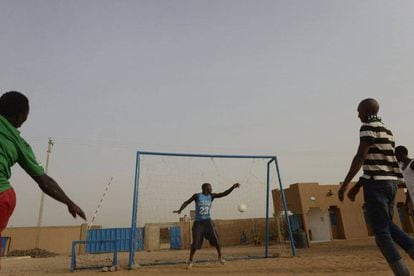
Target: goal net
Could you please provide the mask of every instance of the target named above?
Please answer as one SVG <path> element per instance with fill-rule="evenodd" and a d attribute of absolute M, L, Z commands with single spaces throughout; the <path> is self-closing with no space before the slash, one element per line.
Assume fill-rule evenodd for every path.
<path fill-rule="evenodd" d="M 179 215 L 172 211 L 178 210 L 183 203 L 194 195 L 202 192 L 201 187 L 203 183 L 210 183 L 214 193 L 226 192 L 234 183 L 239 183 L 240 187 L 235 189 L 225 197 L 214 199 L 211 209 L 211 218 L 215 227 L 222 250 L 225 259 L 256 258 L 281 256 L 294 254 L 294 248 L 291 238 L 290 226 L 283 191 L 281 187 L 276 157 L 265 156 L 221 155 L 138 152 L 137 157 L 131 229 L 131 240 L 128 267 L 167 264 L 182 264 L 188 259 L 189 251 L 192 241 L 192 229 L 195 213 L 195 203 L 191 202 Z M 204 239 L 203 248 L 195 253 L 194 262 L 203 262 L 217 260 L 217 253 L 215 247 L 210 246 L 208 241 Z M 139 238 L 143 238 L 143 250 L 138 252 L 136 246 Z M 143 235 L 139 235 L 132 229 L 143 229 Z M 276 194 L 271 192 L 275 189 L 280 189 Z"/>

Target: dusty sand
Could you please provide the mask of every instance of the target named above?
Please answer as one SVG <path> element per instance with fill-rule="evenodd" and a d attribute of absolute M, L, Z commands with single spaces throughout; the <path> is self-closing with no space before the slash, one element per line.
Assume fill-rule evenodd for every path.
<path fill-rule="evenodd" d="M 87 270 L 76 271 L 75 275 L 101 275 L 105 273 L 112 275 L 216 275 L 345 275 L 392 275 L 386 263 L 375 246 L 372 238 L 361 241 L 335 241 L 327 243 L 314 244 L 308 249 L 299 249 L 297 257 L 283 257 L 265 259 L 228 261 L 224 266 L 214 261 L 210 262 L 195 264 L 191 270 L 187 270 L 184 264 L 165 266 L 158 266 L 142 267 L 135 270 L 126 270 L 124 266 L 118 272 L 102 272 L 98 270 Z M 74 275 L 70 271 L 70 256 L 59 256 L 54 258 L 34 259 L 28 258 L 22 259 L 6 258 L 2 260 L 2 268 L 1 275 Z M 162 260 L 166 259 L 177 260 L 185 260 L 188 255 L 188 251 L 176 251 L 148 252 L 139 253 L 138 257 L 143 261 L 148 260 Z M 257 251 L 258 248 L 235 247 L 223 249 L 223 255 L 228 256 L 237 256 L 237 252 L 248 250 Z M 203 249 L 195 256 L 199 259 L 215 259 L 215 251 L 211 249 Z M 414 264 L 405 253 L 401 254 L 412 271 L 414 271 Z M 126 254 L 120 254 L 120 264 L 125 265 L 127 258 Z M 272 255 L 280 249 L 273 246 L 269 249 Z"/>

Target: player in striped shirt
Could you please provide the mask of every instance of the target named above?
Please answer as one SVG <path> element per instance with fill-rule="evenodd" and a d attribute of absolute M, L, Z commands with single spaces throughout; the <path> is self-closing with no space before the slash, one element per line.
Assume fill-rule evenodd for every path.
<path fill-rule="evenodd" d="M 361 168 L 363 168 L 363 174 L 359 181 L 348 193 L 348 197 L 353 201 L 360 188 L 363 187 L 364 193 L 364 200 L 368 218 L 374 231 L 376 243 L 395 275 L 402 276 L 410 275 L 409 271 L 402 259 L 394 243 L 398 244 L 402 248 L 414 259 L 414 241 L 410 238 L 397 226 L 393 222 L 394 201 L 397 190 L 397 182 L 402 180 L 402 175 L 394 151 L 395 144 L 393 135 L 391 131 L 387 129 L 378 116 L 379 106 L 378 102 L 374 99 L 365 99 L 358 105 L 358 116 L 362 123 L 360 130 L 360 143 L 357 153 L 353 159 L 350 169 L 338 193 L 340 201 L 343 201 L 346 190 L 352 180 Z"/>

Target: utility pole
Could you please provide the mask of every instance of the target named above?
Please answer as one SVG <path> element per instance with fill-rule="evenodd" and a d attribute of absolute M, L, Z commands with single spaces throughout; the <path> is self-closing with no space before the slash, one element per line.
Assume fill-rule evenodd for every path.
<path fill-rule="evenodd" d="M 42 223 L 43 211 L 45 195 L 43 191 L 42 190 L 41 194 L 39 210 L 37 226 L 37 233 L 36 237 L 35 248 L 38 248 L 39 245 L 40 229 Z M 45 172 L 47 175 L 48 170 L 50 155 L 52 151 L 52 146 L 53 148 L 54 143 L 51 137 L 49 137 L 47 152 L 47 155 L 45 167 Z"/>

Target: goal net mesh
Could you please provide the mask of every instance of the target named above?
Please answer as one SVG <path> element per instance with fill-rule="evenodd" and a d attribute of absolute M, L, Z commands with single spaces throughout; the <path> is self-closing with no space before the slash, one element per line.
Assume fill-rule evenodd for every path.
<path fill-rule="evenodd" d="M 269 177 L 270 189 L 268 207 L 266 202 L 267 180 L 267 164 L 271 159 L 249 158 L 234 158 L 140 155 L 138 184 L 137 227 L 144 229 L 144 251 L 135 252 L 134 264 L 147 265 L 167 262 L 182 262 L 188 259 L 188 251 L 192 242 L 191 228 L 194 222 L 195 202 L 190 203 L 179 215 L 172 212 L 179 209 L 183 202 L 189 199 L 194 193 L 201 193 L 201 184 L 210 183 L 213 189 L 213 193 L 221 193 L 228 189 L 235 183 L 240 183 L 240 188 L 236 188 L 226 197 L 218 198 L 213 201 L 210 214 L 217 232 L 224 257 L 228 259 L 250 257 L 265 257 L 266 235 L 266 208 L 269 208 L 268 256 L 291 255 L 290 248 L 287 221 L 285 220 L 280 192 L 272 194 L 271 190 L 278 188 L 279 184 L 274 164 L 271 167 Z M 217 254 L 215 248 L 210 246 L 208 241 L 204 240 L 203 248 L 195 253 L 195 261 L 217 260 Z M 239 211 L 239 205 L 245 205 L 248 209 L 244 212 Z"/>

